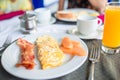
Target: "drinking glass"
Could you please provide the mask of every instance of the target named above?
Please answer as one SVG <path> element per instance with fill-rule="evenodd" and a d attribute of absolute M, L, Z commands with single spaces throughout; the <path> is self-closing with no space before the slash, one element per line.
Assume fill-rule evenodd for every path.
<path fill-rule="evenodd" d="M 105 14 L 104 29 L 103 34 L 102 45 L 102 49 L 105 53 L 110 54 L 114 54 L 119 52 L 120 50 L 120 2 L 110 2 L 106 5 Z"/>

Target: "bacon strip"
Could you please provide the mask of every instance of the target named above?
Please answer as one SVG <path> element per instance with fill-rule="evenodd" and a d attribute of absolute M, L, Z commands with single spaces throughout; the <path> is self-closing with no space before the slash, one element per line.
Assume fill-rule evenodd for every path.
<path fill-rule="evenodd" d="M 20 58 L 19 63 L 16 64 L 16 67 L 24 66 L 26 69 L 33 69 L 35 65 L 34 60 L 35 56 L 34 55 L 34 44 L 31 43 L 21 38 L 19 38 L 17 42 L 17 43 L 20 48 L 21 52 L 21 57 L 20 55 L 21 60 Z"/>

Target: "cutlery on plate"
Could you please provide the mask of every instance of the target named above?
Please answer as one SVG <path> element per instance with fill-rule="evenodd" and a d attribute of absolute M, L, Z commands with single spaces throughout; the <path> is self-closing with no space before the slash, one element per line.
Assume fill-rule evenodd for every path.
<path fill-rule="evenodd" d="M 7 47 L 13 43 L 18 40 L 18 38 L 13 41 L 12 42 L 12 38 L 11 40 L 8 36 L 2 47 L 0 47 L 0 52 L 4 51 Z M 23 37 L 19 37 L 22 38 L 26 36 L 21 36 Z M 1 53 L 0 56 L 2 55 Z"/>
<path fill-rule="evenodd" d="M 95 63 L 99 61 L 100 55 L 100 47 L 94 47 L 92 46 L 90 53 L 89 59 L 91 62 L 91 66 L 88 80 L 94 80 L 94 69 Z"/>

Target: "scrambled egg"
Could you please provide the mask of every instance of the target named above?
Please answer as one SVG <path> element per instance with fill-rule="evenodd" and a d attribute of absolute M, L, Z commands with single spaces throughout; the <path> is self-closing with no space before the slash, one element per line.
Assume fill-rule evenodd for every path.
<path fill-rule="evenodd" d="M 56 40 L 52 37 L 48 35 L 43 35 L 45 36 L 42 36 L 38 38 L 37 37 L 36 43 L 38 50 L 38 58 L 41 64 L 42 68 L 42 69 L 46 69 L 53 68 L 59 66 L 63 63 L 64 55 L 62 51 L 59 47 L 59 46 Z"/>

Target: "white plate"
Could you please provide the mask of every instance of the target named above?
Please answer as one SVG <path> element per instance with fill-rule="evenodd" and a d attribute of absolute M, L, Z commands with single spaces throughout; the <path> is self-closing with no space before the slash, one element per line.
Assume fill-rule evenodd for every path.
<path fill-rule="evenodd" d="M 40 65 L 37 59 L 35 60 L 36 64 L 35 68 L 32 70 L 26 70 L 26 69 L 22 67 L 16 68 L 15 65 L 17 62 L 19 58 L 20 52 L 19 47 L 15 44 L 17 43 L 14 43 L 7 48 L 4 52 L 1 58 L 1 62 L 4 69 L 11 74 L 20 78 L 27 79 L 49 79 L 58 77 L 63 76 L 67 74 L 72 72 L 80 67 L 86 60 L 88 56 L 88 49 L 85 43 L 77 37 L 72 35 L 65 34 L 65 33 L 60 34 L 56 33 L 58 34 L 52 33 L 46 33 L 47 34 L 51 35 L 52 36 L 57 40 L 58 40 L 59 43 L 63 37 L 66 36 L 67 36 L 72 39 L 77 41 L 81 42 L 82 46 L 85 50 L 87 55 L 85 56 L 73 56 L 66 54 L 65 57 L 64 64 L 58 67 L 51 69 L 46 70 L 42 70 L 39 65 Z M 26 37 L 24 38 L 27 40 L 33 43 L 34 43 L 34 42 L 38 36 L 39 37 L 41 35 L 42 35 L 46 34 L 44 33 L 40 34 L 33 34 Z"/>
<path fill-rule="evenodd" d="M 46 23 L 42 24 L 44 23 L 41 24 L 41 23 L 37 21 L 39 27 L 39 25 L 49 25 L 52 24 L 56 22 L 56 19 L 53 17 L 51 17 L 51 19 L 49 23 Z"/>
<path fill-rule="evenodd" d="M 100 26 L 99 26 L 97 30 L 95 31 L 97 32 L 94 32 L 88 35 L 84 35 L 78 32 L 77 29 L 78 28 L 75 28 L 67 30 L 68 35 L 69 34 L 73 34 L 77 36 L 82 39 L 102 39 L 103 33 L 103 25 L 102 25 Z"/>
<path fill-rule="evenodd" d="M 98 16 L 100 14 L 96 11 L 91 9 L 83 8 L 74 8 L 70 9 L 62 10 L 65 11 L 76 13 L 80 13 L 81 12 L 82 13 L 83 12 L 83 14 L 80 14 L 81 15 L 94 15 Z M 55 13 L 55 17 L 60 20 L 62 21 L 71 22 L 76 22 L 77 20 L 78 19 L 73 19 L 61 18 L 57 18 Z M 88 14 L 84 14 L 84 11 L 86 13 Z"/>

